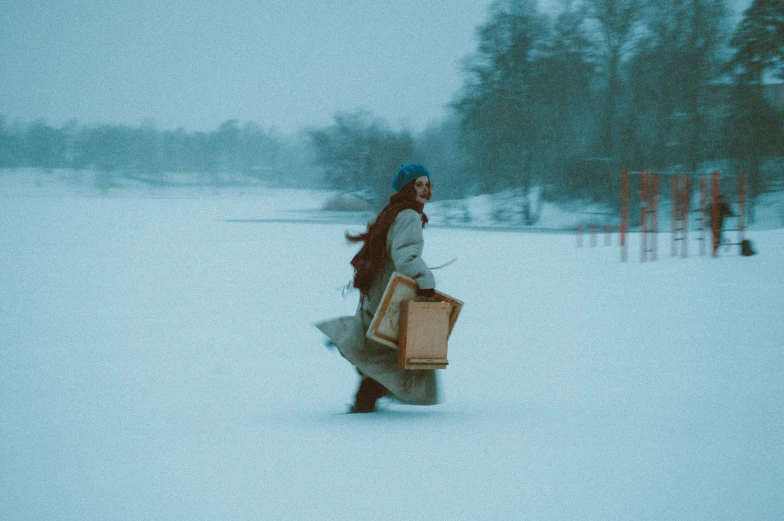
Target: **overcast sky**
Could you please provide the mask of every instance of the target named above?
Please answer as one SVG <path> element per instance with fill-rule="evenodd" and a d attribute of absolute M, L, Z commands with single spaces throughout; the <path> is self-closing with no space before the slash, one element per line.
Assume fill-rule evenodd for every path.
<path fill-rule="evenodd" d="M 288 132 L 310 125 L 329 125 L 335 112 L 368 109 L 396 126 L 405 125 L 415 130 L 441 118 L 462 81 L 458 62 L 475 49 L 475 27 L 485 20 L 490 0 L 203 0 L 0 0 L 0 116 L 25 122 L 42 119 L 57 126 L 73 119 L 84 124 L 101 122 L 136 124 L 153 119 L 161 128 L 212 129 L 232 117 Z"/>
<path fill-rule="evenodd" d="M 392 124 L 418 130 L 446 115 L 446 106 L 461 86 L 460 60 L 476 50 L 475 28 L 486 20 L 489 0 L 0 0 L 0 115 L 25 123 L 41 119 L 56 126 L 73 119 L 83 124 L 156 122 L 160 128 L 213 129 L 228 119 L 253 122 L 288 133 L 309 125 L 329 125 L 335 112 L 366 109 L 388 120 Z"/>

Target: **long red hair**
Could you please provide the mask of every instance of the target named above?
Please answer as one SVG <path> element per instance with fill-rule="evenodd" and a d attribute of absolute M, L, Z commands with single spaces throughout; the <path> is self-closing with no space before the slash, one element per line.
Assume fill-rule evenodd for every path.
<path fill-rule="evenodd" d="M 363 243 L 362 247 L 352 260 L 351 264 L 354 269 L 354 279 L 349 285 L 360 290 L 361 294 L 366 295 L 369 291 L 373 276 L 382 268 L 386 251 L 386 241 L 389 230 L 400 212 L 407 209 L 412 209 L 420 213 L 423 229 L 429 220 L 423 210 L 424 204 L 416 200 L 415 180 L 405 185 L 401 190 L 390 197 L 388 203 L 368 225 L 367 229 L 364 233 L 357 235 L 346 234 L 347 240 L 352 243 Z M 429 186 L 427 199 L 431 199 L 432 191 Z"/>

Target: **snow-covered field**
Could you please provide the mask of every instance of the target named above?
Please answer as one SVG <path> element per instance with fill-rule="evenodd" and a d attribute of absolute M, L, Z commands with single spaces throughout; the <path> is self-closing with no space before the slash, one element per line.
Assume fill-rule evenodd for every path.
<path fill-rule="evenodd" d="M 3 520 L 508 520 L 774 520 L 784 518 L 784 230 L 759 228 L 748 233 L 760 255 L 748 258 L 725 252 L 718 258 L 700 257 L 694 240 L 690 259 L 670 258 L 668 234 L 659 234 L 659 261 L 639 263 L 638 236 L 630 236 L 630 261 L 622 264 L 617 246 L 577 249 L 573 235 L 465 230 L 434 226 L 426 229 L 425 259 L 433 266 L 457 257 L 459 261 L 437 272 L 438 288 L 466 302 L 450 343 L 450 367 L 441 373 L 445 403 L 423 408 L 386 403 L 376 415 L 345 415 L 358 378 L 349 364 L 324 346 L 314 321 L 355 311 L 356 294 L 340 294 L 350 275 L 344 232 L 359 225 L 274 220 L 276 215 L 310 214 L 324 202 L 324 194 L 292 190 L 179 197 L 139 194 L 109 197 L 46 185 L 19 186 L 7 177 L 0 179 L 0 515 Z"/>

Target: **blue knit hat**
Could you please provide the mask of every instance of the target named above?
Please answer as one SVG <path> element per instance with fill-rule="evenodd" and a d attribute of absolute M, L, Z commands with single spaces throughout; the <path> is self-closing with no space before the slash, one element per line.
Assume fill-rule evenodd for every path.
<path fill-rule="evenodd" d="M 403 166 L 398 170 L 393 179 L 392 186 L 395 192 L 399 192 L 406 184 L 420 177 L 425 176 L 430 178 L 430 174 L 426 167 L 420 164 L 411 163 Z"/>

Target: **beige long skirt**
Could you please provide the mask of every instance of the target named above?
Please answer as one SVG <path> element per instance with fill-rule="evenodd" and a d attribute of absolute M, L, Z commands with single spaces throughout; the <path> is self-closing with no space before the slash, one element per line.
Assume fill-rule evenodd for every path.
<path fill-rule="evenodd" d="M 361 373 L 374 379 L 386 387 L 400 402 L 416 405 L 432 405 L 439 403 L 438 378 L 435 370 L 406 370 L 398 367 L 398 354 L 396 350 L 373 341 L 366 338 L 365 334 L 370 324 L 370 319 L 365 322 L 361 316 L 344 316 L 314 324 L 324 333 L 337 348 L 343 357 L 355 366 Z"/>

